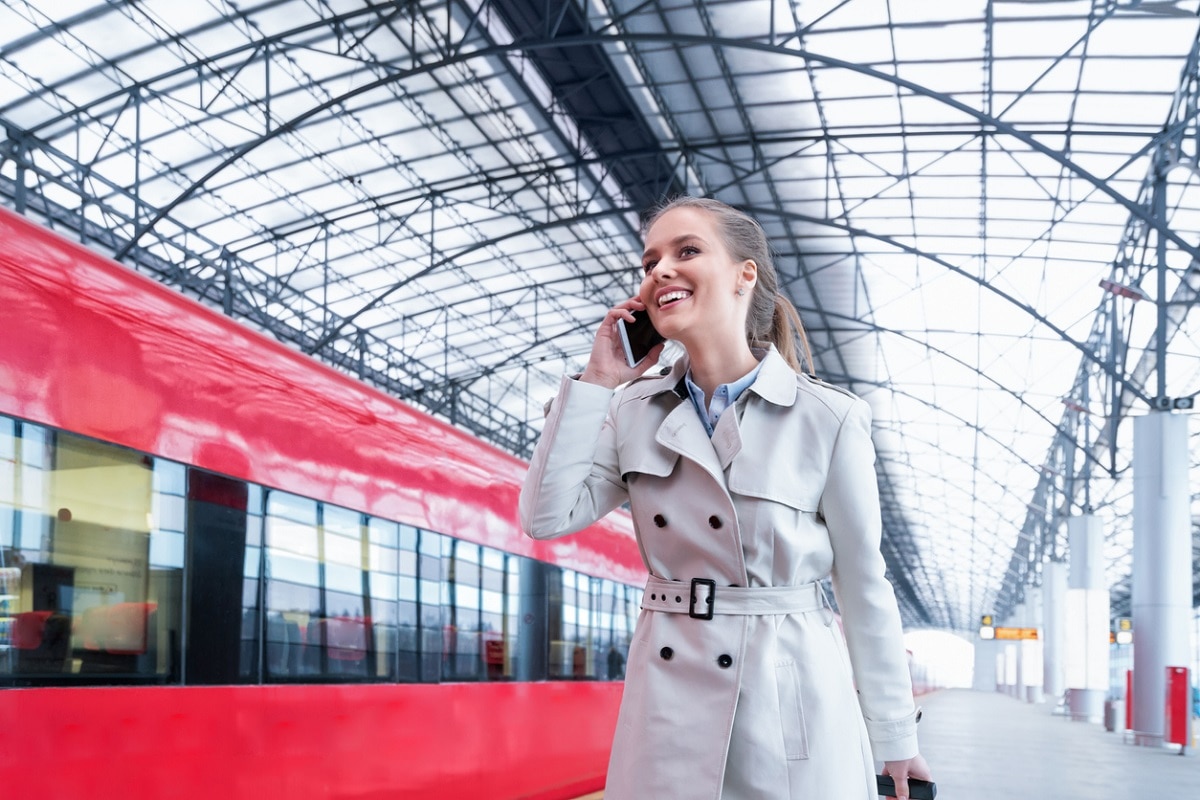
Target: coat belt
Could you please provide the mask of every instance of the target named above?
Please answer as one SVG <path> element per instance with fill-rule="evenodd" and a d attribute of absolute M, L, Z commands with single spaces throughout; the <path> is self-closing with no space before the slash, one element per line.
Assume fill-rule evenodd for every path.
<path fill-rule="evenodd" d="M 828 608 L 824 590 L 818 581 L 797 586 L 748 587 L 718 586 L 714 581 L 694 578 L 691 582 L 667 580 L 652 576 L 648 580 L 640 606 L 645 610 L 687 614 L 695 618 L 709 619 L 714 615 L 775 615 L 807 612 Z"/>

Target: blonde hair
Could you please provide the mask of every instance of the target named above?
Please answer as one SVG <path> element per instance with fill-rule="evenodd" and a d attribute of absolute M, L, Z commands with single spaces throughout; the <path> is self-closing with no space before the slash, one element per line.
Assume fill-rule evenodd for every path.
<path fill-rule="evenodd" d="M 795 307 L 787 297 L 779 292 L 779 282 L 765 231 L 757 221 L 745 213 L 715 199 L 683 195 L 665 201 L 650 212 L 643 228 L 647 230 L 666 213 L 677 208 L 695 208 L 711 214 L 716 218 L 723 242 L 729 254 L 737 261 L 752 260 L 757 266 L 757 281 L 753 290 L 745 328 L 747 343 L 766 342 L 772 343 L 795 371 L 813 373 L 812 354 L 803 324 Z"/>

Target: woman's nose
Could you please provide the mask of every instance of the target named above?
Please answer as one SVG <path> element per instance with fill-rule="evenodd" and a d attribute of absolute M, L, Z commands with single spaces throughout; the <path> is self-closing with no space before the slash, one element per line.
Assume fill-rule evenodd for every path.
<path fill-rule="evenodd" d="M 661 278 L 673 275 L 673 265 L 667 260 L 665 259 L 658 262 L 651 271 L 650 274 L 653 277 Z"/>

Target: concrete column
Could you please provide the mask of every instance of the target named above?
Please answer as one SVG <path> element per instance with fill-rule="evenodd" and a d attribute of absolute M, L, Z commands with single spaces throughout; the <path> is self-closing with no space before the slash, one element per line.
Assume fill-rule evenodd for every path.
<path fill-rule="evenodd" d="M 1025 687 L 1024 699 L 1031 703 L 1041 703 L 1043 699 L 1044 669 L 1043 660 L 1043 645 L 1041 637 L 1044 630 L 1043 621 L 1043 593 L 1041 587 L 1032 586 L 1026 588 L 1026 610 L 1024 627 L 1038 629 L 1039 640 L 1021 640 L 1021 652 L 1022 670 Z"/>
<path fill-rule="evenodd" d="M 1190 666 L 1190 624 L 1192 592 L 1188 433 L 1188 416 L 1156 411 L 1134 419 L 1132 616 L 1133 620 L 1133 728 L 1135 744 L 1153 746 L 1164 743 L 1165 669 L 1170 666 Z"/>
<path fill-rule="evenodd" d="M 1065 658 L 1067 592 L 1068 582 L 1067 563 L 1060 561 L 1050 561 L 1043 564 L 1043 681 L 1044 691 L 1050 702 L 1057 704 L 1063 697 L 1065 690 Z"/>
<path fill-rule="evenodd" d="M 1004 666 L 1004 693 L 1016 698 L 1017 674 L 1017 648 L 1015 644 L 1010 642 L 1005 642 L 1002 646 L 1003 650 Z"/>
<path fill-rule="evenodd" d="M 1023 656 L 1024 650 L 1022 646 L 1023 642 L 1014 642 L 1015 657 L 1015 670 L 1016 676 L 1013 696 L 1023 700 L 1026 695 L 1026 689 L 1028 682 L 1027 665 Z M 1015 606 L 1008 620 L 1008 626 L 1018 628 L 1025 627 L 1027 615 L 1027 604 L 1023 601 Z"/>
<path fill-rule="evenodd" d="M 1067 598 L 1066 677 L 1069 713 L 1072 720 L 1102 723 L 1105 697 L 1108 689 L 1109 621 L 1109 597 L 1104 576 L 1103 537 L 1099 518 L 1092 515 L 1082 515 L 1068 519 L 1070 561 Z"/>
<path fill-rule="evenodd" d="M 972 688 L 977 691 L 995 691 L 1000 683 L 997 667 L 997 650 L 995 640 L 984 640 L 976 637 L 974 653 L 974 667 Z"/>

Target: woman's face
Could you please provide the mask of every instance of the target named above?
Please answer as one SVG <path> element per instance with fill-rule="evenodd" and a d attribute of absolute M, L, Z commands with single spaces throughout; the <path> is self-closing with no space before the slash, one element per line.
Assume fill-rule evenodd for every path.
<path fill-rule="evenodd" d="M 656 328 L 666 337 L 683 343 L 688 349 L 719 337 L 744 337 L 745 322 L 749 299 L 755 277 L 753 262 L 737 262 L 727 251 L 716 217 L 705 210 L 683 206 L 668 211 L 653 224 L 647 233 L 642 263 L 644 275 L 639 293 Z M 736 295 L 739 288 L 746 289 L 744 297 Z"/>

